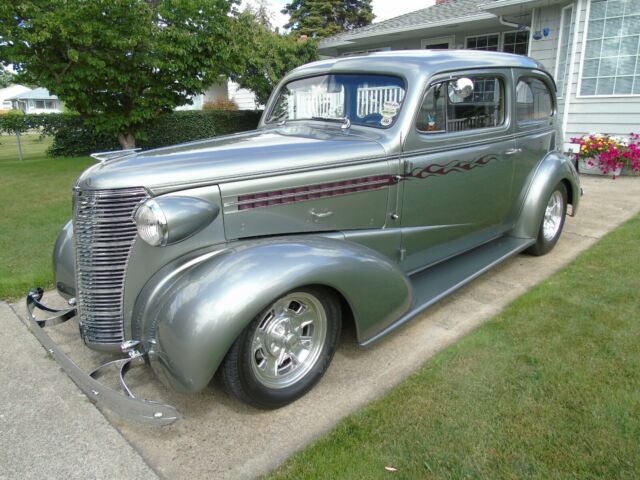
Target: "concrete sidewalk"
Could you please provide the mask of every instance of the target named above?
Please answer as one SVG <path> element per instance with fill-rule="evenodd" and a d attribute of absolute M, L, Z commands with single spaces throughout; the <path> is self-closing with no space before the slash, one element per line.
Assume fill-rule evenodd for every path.
<path fill-rule="evenodd" d="M 488 320 L 516 298 L 566 264 L 604 235 L 640 211 L 640 179 L 628 178 L 616 179 L 582 177 L 585 193 L 577 218 L 568 218 L 561 241 L 549 255 L 542 257 L 517 256 L 472 283 L 370 348 L 358 348 L 352 332 L 347 331 L 326 376 L 308 395 L 291 405 L 276 411 L 262 411 L 250 408 L 228 397 L 216 383 L 200 394 L 187 396 L 168 391 L 144 368 L 131 371 L 132 387 L 145 398 L 166 401 L 177 406 L 185 418 L 168 427 L 152 428 L 126 422 L 106 411 L 114 430 L 46 355 L 37 342 L 3 304 L 0 316 L 6 334 L 0 340 L 4 384 L 9 387 L 0 394 L 4 416 L 11 415 L 11 422 L 1 418 L 13 432 L 14 440 L 3 434 L 1 440 L 0 465 L 13 464 L 11 472 L 50 476 L 146 477 L 153 475 L 123 438 L 130 442 L 159 475 L 169 478 L 254 478 L 274 468 L 290 455 L 334 426 L 341 418 L 382 394 L 418 368 L 436 353 Z M 77 322 L 73 320 L 49 330 L 51 336 L 78 364 L 88 369 L 100 363 L 104 356 L 85 348 L 77 334 Z M 13 307 L 24 316 L 24 305 L 18 304 Z M 56 300 L 52 292 L 46 301 Z M 65 449 L 65 442 L 75 447 Z"/>
<path fill-rule="evenodd" d="M 158 477 L 137 452 L 76 387 L 66 375 L 48 355 L 35 338 L 6 303 L 0 302 L 0 422 L 0 479 L 34 479 L 51 478 L 68 479 L 107 478 L 152 479 Z"/>

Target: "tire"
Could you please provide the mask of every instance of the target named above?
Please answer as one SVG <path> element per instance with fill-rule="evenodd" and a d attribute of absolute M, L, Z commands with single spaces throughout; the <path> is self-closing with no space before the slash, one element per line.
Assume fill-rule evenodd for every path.
<path fill-rule="evenodd" d="M 255 407 L 266 409 L 280 408 L 300 398 L 320 380 L 329 366 L 338 343 L 341 329 L 341 313 L 340 302 L 334 293 L 322 287 L 304 287 L 290 292 L 277 299 L 257 316 L 235 341 L 222 363 L 222 377 L 226 390 L 233 396 Z"/>
<path fill-rule="evenodd" d="M 566 217 L 568 196 L 566 186 L 561 181 L 554 189 L 546 203 L 545 209 L 535 244 L 528 248 L 525 253 L 536 256 L 540 256 L 544 255 L 552 250 L 558 241 L 561 235 Z M 562 202 L 558 206 L 558 202 Z M 555 216 L 555 223 L 553 220 Z"/>

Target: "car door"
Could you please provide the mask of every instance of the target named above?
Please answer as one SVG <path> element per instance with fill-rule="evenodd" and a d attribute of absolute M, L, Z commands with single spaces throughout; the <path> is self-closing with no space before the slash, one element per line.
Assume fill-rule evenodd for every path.
<path fill-rule="evenodd" d="M 402 267 L 408 272 L 417 270 L 495 238 L 506 230 L 506 221 L 509 210 L 514 163 L 511 158 L 517 152 L 511 128 L 511 73 L 509 69 L 473 70 L 433 79 L 429 82 L 415 119 L 415 126 L 408 135 L 403 150 L 404 168 L 401 223 L 402 231 Z M 473 81 L 473 91 L 467 95 L 456 91 L 460 77 Z"/>
<path fill-rule="evenodd" d="M 515 163 L 513 190 L 514 216 L 525 194 L 531 176 L 538 164 L 550 150 L 555 150 L 556 136 L 556 108 L 551 81 L 544 73 L 521 69 L 514 69 L 514 78 L 515 91 L 514 100 L 515 107 L 514 120 L 517 153 L 514 157 Z"/>

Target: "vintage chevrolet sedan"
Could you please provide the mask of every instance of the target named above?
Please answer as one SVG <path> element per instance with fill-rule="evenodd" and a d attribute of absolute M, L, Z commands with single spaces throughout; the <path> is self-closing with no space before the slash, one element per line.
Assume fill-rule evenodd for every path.
<path fill-rule="evenodd" d="M 183 393 L 203 390 L 218 372 L 230 394 L 260 408 L 277 408 L 296 400 L 320 380 L 332 360 L 344 322 L 354 323 L 358 342 L 368 346 L 498 263 L 521 252 L 542 256 L 554 247 L 562 231 L 566 213 L 576 214 L 581 191 L 574 165 L 555 148 L 560 141 L 554 81 L 539 63 L 524 56 L 478 51 L 402 51 L 320 61 L 299 67 L 283 79 L 270 98 L 257 130 L 150 151 L 125 151 L 94 155 L 100 162 L 83 173 L 73 189 L 73 219 L 61 231 L 54 250 L 55 285 L 72 307 L 46 320 L 35 319 L 34 308 L 49 309 L 41 302 L 42 290 L 32 290 L 27 299 L 32 323 L 42 326 L 59 323 L 77 314 L 81 336 L 89 348 L 126 353 L 126 357 L 106 365 L 120 367 L 124 395 L 95 380 L 103 367 L 89 375 L 81 371 L 56 345 L 41 327 L 34 330 L 42 343 L 90 398 L 123 414 L 162 425 L 178 417 L 174 407 L 136 398 L 122 379 L 132 360 L 146 360 L 163 383 Z"/>

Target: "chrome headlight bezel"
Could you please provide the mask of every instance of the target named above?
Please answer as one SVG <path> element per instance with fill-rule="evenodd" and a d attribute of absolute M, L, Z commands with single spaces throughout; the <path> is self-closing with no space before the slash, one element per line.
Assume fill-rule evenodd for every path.
<path fill-rule="evenodd" d="M 166 216 L 164 212 L 156 200 L 152 198 L 145 201 L 137 208 L 134 215 L 134 219 L 138 233 L 141 239 L 152 246 L 166 246 L 168 242 L 169 232 L 168 224 Z M 150 235 L 149 229 L 155 229 L 155 235 Z"/>

